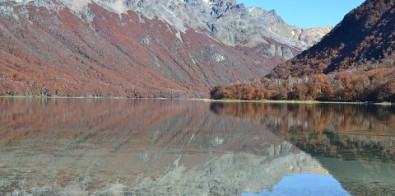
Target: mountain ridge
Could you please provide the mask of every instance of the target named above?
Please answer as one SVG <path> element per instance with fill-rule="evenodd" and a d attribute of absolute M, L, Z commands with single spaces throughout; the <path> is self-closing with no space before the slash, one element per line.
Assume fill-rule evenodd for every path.
<path fill-rule="evenodd" d="M 321 40 L 321 42 L 311 47 L 310 50 L 305 51 L 290 62 L 292 64 L 305 64 L 319 68 L 319 73 L 329 73 L 341 69 L 345 69 L 362 64 L 366 64 L 367 61 L 376 61 L 385 58 L 395 48 L 390 44 L 394 42 L 395 35 L 391 33 L 395 30 L 393 26 L 395 20 L 393 17 L 395 10 L 394 1 L 367 1 L 358 8 L 353 10 L 345 16 L 342 22 L 331 32 Z M 274 73 L 282 68 L 293 66 L 287 63 L 286 65 L 278 68 Z M 284 72 L 276 74 L 284 78 L 288 76 Z M 301 67 L 305 74 L 311 73 L 305 70 L 310 68 Z M 324 63 L 324 65 L 316 65 L 319 64 L 310 61 L 319 61 Z"/>
<path fill-rule="evenodd" d="M 218 99 L 224 98 L 245 99 L 286 99 L 332 101 L 352 101 L 395 102 L 395 40 L 395 0 L 367 0 L 363 4 L 346 15 L 340 24 L 339 24 L 318 43 L 290 60 L 278 66 L 269 74 L 247 83 L 223 87 L 219 86 L 212 89 L 210 97 Z"/>
<path fill-rule="evenodd" d="M 242 13 L 247 13 L 247 9 L 233 1 L 209 1 L 207 5 L 202 1 L 177 1 L 173 0 L 163 1 L 136 1 L 131 0 L 123 1 L 91 0 L 78 1 L 54 0 L 22 0 L 18 1 L 8 1 L 0 3 L 0 57 L 0 69 L 5 71 L 0 72 L 0 95 L 84 96 L 93 97 L 111 96 L 126 97 L 166 97 L 170 98 L 199 97 L 207 97 L 210 88 L 216 85 L 244 81 L 267 73 L 276 65 L 298 54 L 300 49 L 268 35 L 258 37 L 264 41 L 252 45 L 246 44 L 231 45 L 222 40 L 220 36 L 216 35 L 202 17 L 193 14 L 187 15 L 192 8 L 200 7 L 206 9 L 206 13 L 198 12 L 208 18 L 212 17 L 211 13 L 217 17 L 223 14 L 220 19 L 234 15 L 244 21 Z M 196 25 L 194 29 L 177 17 L 183 15 L 183 20 Z M 223 39 L 241 36 L 236 34 Z M 220 26 L 216 25 L 218 32 L 222 32 Z M 237 43 L 246 43 L 240 39 Z M 210 6 L 210 2 L 218 4 Z M 194 7 L 188 7 L 190 3 Z"/>
<path fill-rule="evenodd" d="M 189 26 L 195 29 L 200 27 L 210 31 L 220 40 L 227 45 L 246 45 L 245 41 L 246 42 L 253 42 L 247 44 L 249 46 L 254 46 L 263 41 L 269 35 L 278 42 L 302 49 L 306 49 L 318 41 L 324 35 L 330 31 L 332 27 L 326 27 L 310 28 L 306 30 L 317 29 L 317 32 L 313 31 L 305 34 L 305 29 L 289 25 L 284 22 L 281 17 L 276 14 L 275 10 L 267 11 L 261 8 L 254 7 L 248 8 L 234 0 L 209 0 L 205 1 L 195 0 L 165 0 L 160 3 L 156 0 L 117 0 L 113 1 L 105 0 L 85 0 L 81 1 L 73 0 L 20 0 L 16 2 L 21 5 L 25 5 L 33 3 L 35 6 L 58 10 L 67 7 L 77 14 L 84 15 L 89 15 L 89 4 L 95 3 L 104 7 L 121 15 L 130 11 L 134 11 L 151 20 L 156 17 L 167 22 L 175 27 L 180 31 L 185 32 Z M 245 31 L 245 29 L 249 29 L 245 37 L 236 35 L 229 37 L 222 35 L 230 31 Z M 259 34 L 259 37 L 254 37 L 250 34 Z M 265 26 L 270 26 L 270 28 L 265 28 Z M 240 23 L 237 26 L 236 22 Z M 242 30 L 236 29 L 241 28 Z"/>

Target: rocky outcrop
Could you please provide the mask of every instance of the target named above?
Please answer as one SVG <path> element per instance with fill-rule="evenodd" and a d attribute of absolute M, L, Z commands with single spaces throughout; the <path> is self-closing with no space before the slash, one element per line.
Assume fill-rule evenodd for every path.
<path fill-rule="evenodd" d="M 273 39 L 281 44 L 291 47 L 295 47 L 303 50 L 311 46 L 317 42 L 327 33 L 332 29 L 331 27 L 307 29 L 304 29 L 288 25 L 278 16 L 274 10 L 268 11 L 258 8 L 246 8 L 243 4 L 239 4 L 236 0 L 186 0 L 182 1 L 170 0 L 161 1 L 161 4 L 153 0 L 146 0 L 144 1 L 129 1 L 129 8 L 141 13 L 146 16 L 151 18 L 155 16 L 162 18 L 177 27 L 182 31 L 185 27 L 202 28 L 209 30 L 219 40 L 229 45 L 239 45 L 253 47 L 262 43 L 266 43 L 269 39 Z"/>

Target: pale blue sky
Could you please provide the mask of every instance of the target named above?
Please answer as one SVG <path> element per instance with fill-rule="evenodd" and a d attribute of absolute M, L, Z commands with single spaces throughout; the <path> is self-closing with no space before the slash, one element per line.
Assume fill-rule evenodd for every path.
<path fill-rule="evenodd" d="M 339 23 L 348 12 L 357 7 L 365 1 L 363 0 L 238 0 L 239 3 L 244 3 L 248 7 L 260 7 L 267 10 L 275 9 L 278 15 L 280 15 L 287 23 L 291 25 L 295 25 L 306 28 L 325 26 L 334 26 Z"/>

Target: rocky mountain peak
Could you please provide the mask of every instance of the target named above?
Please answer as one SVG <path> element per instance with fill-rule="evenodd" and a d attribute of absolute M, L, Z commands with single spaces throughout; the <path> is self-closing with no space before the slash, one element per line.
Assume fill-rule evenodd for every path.
<path fill-rule="evenodd" d="M 235 0 L 137 0 L 18 0 L 14 2 L 26 4 L 33 2 L 35 5 L 60 10 L 59 6 L 63 5 L 81 15 L 86 15 L 89 10 L 88 4 L 97 4 L 105 8 L 121 15 L 131 10 L 137 12 L 151 20 L 155 17 L 167 22 L 183 33 L 189 28 L 195 29 L 202 28 L 208 30 L 218 39 L 224 43 L 232 46 L 239 45 L 252 47 L 262 43 L 266 43 L 272 39 L 280 43 L 303 50 L 318 42 L 322 36 L 329 32 L 332 28 L 320 29 L 310 29 L 308 33 L 302 34 L 304 29 L 288 25 L 282 19 L 274 10 L 267 11 L 260 8 L 246 8 L 244 4 L 240 4 Z"/>
<path fill-rule="evenodd" d="M 223 1 L 225 0 L 210 0 L 209 2 L 209 6 L 210 4 L 212 11 L 211 10 L 210 14 L 213 15 L 218 18 L 222 16 L 225 13 L 230 10 L 236 8 L 238 8 L 242 5 L 237 5 L 237 4 L 236 0 L 229 0 Z"/>

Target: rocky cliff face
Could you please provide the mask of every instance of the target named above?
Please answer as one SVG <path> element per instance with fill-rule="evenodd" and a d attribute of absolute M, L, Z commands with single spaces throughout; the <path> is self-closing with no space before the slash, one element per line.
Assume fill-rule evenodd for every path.
<path fill-rule="evenodd" d="M 228 45 L 232 45 L 255 46 L 261 43 L 266 43 L 270 38 L 282 44 L 292 47 L 296 47 L 300 49 L 305 49 L 317 42 L 327 33 L 332 29 L 330 27 L 311 29 L 303 29 L 286 24 L 274 10 L 268 11 L 258 8 L 247 8 L 242 4 L 238 4 L 236 0 L 165 0 L 161 1 L 155 0 L 139 0 L 117 1 L 110 1 L 96 0 L 97 3 L 104 4 L 109 6 L 121 13 L 127 10 L 133 10 L 151 19 L 155 17 L 166 21 L 181 31 L 185 31 L 186 28 L 191 27 L 195 29 L 202 28 L 210 31 L 218 39 Z"/>
<path fill-rule="evenodd" d="M 234 1 L 196 1 L 112 0 L 19 0 L 17 1 L 4 1 L 0 3 L 0 84 L 0 94 L 5 95 L 21 94 L 25 95 L 34 94 L 70 96 L 111 96 L 134 97 L 207 97 L 209 88 L 216 85 L 247 80 L 267 73 L 276 65 L 292 57 L 309 45 L 303 38 L 301 29 L 290 27 L 283 23 L 272 22 L 273 26 L 272 30 L 266 28 L 268 22 L 262 23 L 264 17 L 271 21 L 270 17 L 265 17 L 264 10 L 252 11 Z M 280 32 L 289 35 L 295 34 L 295 38 L 283 36 Z"/>

